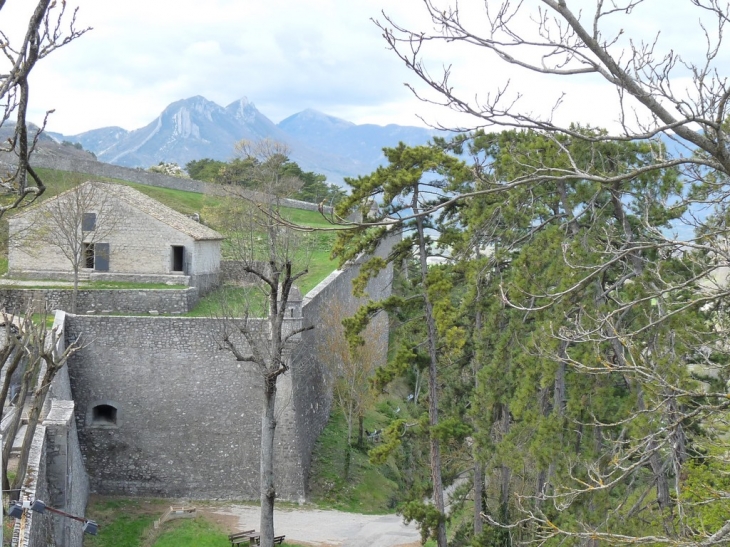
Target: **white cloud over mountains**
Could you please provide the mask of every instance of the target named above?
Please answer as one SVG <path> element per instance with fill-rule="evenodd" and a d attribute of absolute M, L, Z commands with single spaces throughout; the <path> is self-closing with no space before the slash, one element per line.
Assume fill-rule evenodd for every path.
<path fill-rule="evenodd" d="M 83 37 L 56 52 L 37 66 L 32 78 L 31 119 L 39 122 L 46 109 L 57 109 L 48 126 L 67 135 L 112 124 L 131 130 L 151 122 L 170 102 L 199 94 L 224 106 L 244 96 L 256 104 L 260 111 L 275 121 L 309 107 L 359 123 L 419 125 L 418 113 L 429 121 L 455 125 L 469 121 L 418 101 L 402 84 L 408 82 L 429 93 L 388 48 L 372 18 L 383 20 L 381 9 L 408 28 L 429 30 L 431 25 L 424 11 L 422 0 L 96 0 L 69 0 L 69 6 L 79 5 L 78 24 L 95 28 Z M 526 109 L 548 111 L 563 92 L 569 92 L 557 114 L 565 119 L 609 126 L 618 120 L 615 92 L 595 77 L 547 78 L 508 69 L 491 54 L 461 44 L 433 43 L 426 50 L 430 69 L 435 75 L 446 66 L 453 65 L 453 83 L 470 97 L 479 94 L 482 99 L 510 79 L 513 93 L 522 93 Z M 703 44 L 686 40 L 686 2 L 675 0 L 649 0 L 638 7 L 630 19 L 617 19 L 617 25 L 626 25 L 626 36 L 652 38 L 655 31 L 662 29 L 660 44 L 665 50 L 675 47 L 701 48 Z M 24 20 L 35 3 L 29 0 L 8 0 L 0 18 L 1 29 L 18 37 L 24 30 Z M 465 19 L 481 32 L 486 32 L 482 0 L 461 0 Z M 536 0 L 525 0 L 526 8 L 539 4 Z M 575 0 L 576 5 L 593 3 Z"/>

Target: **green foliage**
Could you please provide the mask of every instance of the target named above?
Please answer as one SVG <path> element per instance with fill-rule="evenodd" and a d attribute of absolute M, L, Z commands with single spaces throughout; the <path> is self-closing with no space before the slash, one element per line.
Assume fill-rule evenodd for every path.
<path fill-rule="evenodd" d="M 372 464 L 365 452 L 357 449 L 347 450 L 347 423 L 340 411 L 332 415 L 325 429 L 318 439 L 314 449 L 310 482 L 312 500 L 320 506 L 351 512 L 370 514 L 382 514 L 392 512 L 399 500 L 399 485 L 401 477 L 393 462 L 388 460 L 381 464 Z M 372 431 L 383 428 L 388 418 L 380 410 L 372 410 L 366 414 L 365 427 Z M 350 452 L 349 479 L 344 479 L 345 459 Z"/>
<path fill-rule="evenodd" d="M 84 150 L 83 146 L 81 143 L 77 142 L 73 142 L 66 140 L 62 140 L 61 144 L 64 146 L 72 147 L 78 150 Z"/>
<path fill-rule="evenodd" d="M 438 526 L 444 519 L 443 515 L 437 511 L 433 505 L 419 501 L 413 500 L 406 503 L 401 510 L 403 516 L 406 523 L 415 521 L 421 534 L 422 543 L 425 543 L 428 538 L 436 535 L 436 530 Z"/>
<path fill-rule="evenodd" d="M 226 167 L 226 163 L 221 161 L 215 160 L 208 158 L 204 158 L 199 160 L 192 160 L 185 165 L 185 170 L 192 179 L 209 182 L 216 182 L 222 168 Z"/>
<path fill-rule="evenodd" d="M 368 263 L 354 286 L 358 293 L 389 263 L 401 269 L 393 302 L 369 303 L 347 323 L 353 346 L 375 310 L 388 309 L 393 329 L 391 359 L 376 374 L 374 384 L 380 391 L 402 377 L 417 394 L 430 364 L 426 312 L 429 307 L 436 329 L 439 421 L 428 420 L 423 394 L 410 417 L 392 416 L 383 444 L 370 454 L 374 461 L 396 460 L 413 503 L 404 508 L 430 535 L 438 521 L 419 504 L 430 494 L 425 465 L 412 467 L 413 456 L 423 462 L 430 440 L 437 439 L 444 452 L 443 482 L 469 474 L 476 463 L 485 469 L 484 511 L 507 526 L 528 519 L 514 528 L 489 527 L 477 538 L 468 524 L 454 522 L 455 545 L 504 545 L 541 538 L 553 545 L 584 529 L 609 534 L 697 537 L 722 525 L 727 510 L 719 492 L 726 492 L 718 428 L 712 416 L 724 416 L 724 404 L 703 394 L 698 381 L 724 395 L 728 360 L 720 332 L 728 325 L 722 299 L 697 299 L 709 285 L 707 274 L 719 253 L 718 234 L 726 233 L 728 210 L 719 206 L 701 236 L 703 247 L 689 250 L 667 240 L 666 233 L 687 211 L 684 186 L 677 170 L 651 168 L 666 152 L 659 141 L 609 142 L 603 130 L 575 125 L 572 137 L 529 131 L 478 133 L 434 146 L 386 149 L 389 165 L 351 182 L 353 192 L 337 207 L 340 217 L 360 211 L 369 222 L 339 235 L 333 252 L 342 262 L 374 250 L 387 234 L 401 233 L 402 239 L 387 256 Z M 423 268 L 423 240 L 431 254 L 443 249 L 452 260 Z M 468 150 L 474 161 L 470 171 L 446 150 Z M 707 198 L 717 190 L 697 185 L 693 191 Z M 436 207 L 419 221 L 411 213 Z M 458 193 L 471 193 L 468 200 L 450 201 Z M 681 519 L 675 504 L 683 503 Z"/>
<path fill-rule="evenodd" d="M 260 184 L 256 180 L 256 173 L 257 161 L 250 158 L 236 158 L 228 162 L 224 162 L 207 158 L 190 161 L 185 165 L 185 169 L 191 178 L 208 182 L 229 185 L 236 185 L 255 190 L 259 189 Z M 344 191 L 334 184 L 327 184 L 325 175 L 312 172 L 306 172 L 295 162 L 285 159 L 278 170 L 281 176 L 299 179 L 301 188 L 287 197 L 311 203 L 324 203 L 329 206 L 341 201 Z"/>

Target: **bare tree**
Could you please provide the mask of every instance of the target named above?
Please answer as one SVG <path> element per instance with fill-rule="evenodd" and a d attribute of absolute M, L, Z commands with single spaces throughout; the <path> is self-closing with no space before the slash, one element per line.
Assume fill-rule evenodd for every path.
<path fill-rule="evenodd" d="M 387 324 L 377 320 L 372 321 L 362 336 L 363 344 L 354 349 L 350 347 L 344 331 L 343 321 L 348 316 L 342 303 L 334 301 L 326 305 L 323 315 L 324 320 L 321 326 L 322 331 L 319 341 L 319 353 L 328 369 L 336 403 L 344 415 L 348 426 L 347 437 L 348 462 L 352 441 L 354 424 L 357 423 L 357 444 L 362 447 L 364 436 L 364 419 L 366 411 L 371 408 L 375 398 L 371 383 L 377 367 L 382 366 L 387 342 Z M 346 468 L 345 479 L 348 472 Z"/>
<path fill-rule="evenodd" d="M 264 203 L 249 202 L 250 194 L 234 186 L 231 197 L 247 198 L 236 201 L 241 207 L 231 216 L 228 228 L 231 255 L 239 262 L 241 273 L 253 280 L 252 289 L 263 294 L 267 309 L 266 317 L 257 319 L 250 309 L 241 317 L 224 317 L 218 322 L 221 326 L 220 343 L 240 361 L 250 363 L 261 376 L 263 398 L 260 461 L 260 498 L 261 502 L 260 545 L 273 547 L 274 531 L 273 511 L 276 495 L 274 449 L 274 440 L 277 422 L 277 380 L 288 371 L 292 344 L 302 332 L 312 327 L 302 326 L 299 318 L 291 320 L 290 299 L 298 290 L 294 285 L 307 271 L 309 252 L 303 235 L 278 224 L 275 220 L 279 213 L 277 201 L 273 198 Z M 254 180 L 259 188 L 269 190 L 279 186 L 278 169 L 261 168 Z M 276 165 L 285 160 L 277 153 L 278 147 L 269 149 L 268 145 L 259 149 L 260 153 L 255 159 L 263 165 Z"/>
<path fill-rule="evenodd" d="M 16 410 L 5 437 L 6 441 L 3 447 L 3 458 L 2 477 L 3 489 L 8 490 L 10 486 L 7 476 L 8 463 L 15 438 L 20 428 L 23 406 L 29 393 L 33 393 L 28 416 L 28 423 L 21 447 L 17 471 L 12 486 L 17 497 L 17 493 L 24 482 L 30 449 L 33 437 L 52 382 L 58 372 L 66 363 L 68 358 L 81 347 L 78 340 L 62 347 L 59 342 L 65 334 L 55 328 L 47 329 L 45 312 L 34 322 L 29 311 L 23 316 L 2 315 L 4 327 L 4 338 L 0 351 L 0 370 L 4 379 L 0 399 L 0 409 L 4 409 L 12 380 L 16 372 L 22 367 L 19 392 L 15 400 Z"/>
<path fill-rule="evenodd" d="M 31 202 L 45 191 L 45 184 L 29 163 L 41 132 L 45 128 L 48 112 L 40 128 L 29 137 L 27 114 L 29 99 L 29 77 L 37 62 L 43 59 L 51 53 L 87 32 L 90 28 L 76 29 L 76 9 L 69 17 L 66 1 L 39 0 L 28 21 L 26 32 L 21 42 L 14 45 L 5 32 L 0 31 L 0 45 L 5 61 L 5 66 L 0 74 L 0 127 L 15 116 L 14 134 L 0 149 L 9 155 L 14 166 L 13 171 L 0 178 L 0 184 L 4 193 L 11 197 L 9 202 L 0 206 L 0 216 L 10 209 L 18 207 L 29 197 Z M 0 0 L 0 12 L 5 6 L 7 0 Z"/>
<path fill-rule="evenodd" d="M 431 92 L 421 94 L 411 85 L 412 91 L 422 99 L 470 116 L 472 122 L 459 130 L 512 128 L 531 129 L 592 143 L 646 139 L 661 135 L 676 142 L 679 153 L 669 156 L 658 151 L 654 164 L 618 173 L 589 172 L 577 161 L 556 172 L 550 172 L 551 165 L 535 163 L 518 178 L 479 189 L 480 194 L 499 192 L 505 188 L 545 181 L 589 180 L 609 184 L 631 180 L 645 171 L 683 166 L 689 180 L 707 181 L 706 170 L 730 174 L 730 158 L 727 143 L 730 85 L 723 76 L 722 41 L 730 16 L 729 4 L 716 0 L 691 0 L 689 4 L 696 8 L 697 22 L 686 32 L 704 44 L 704 55 L 694 59 L 691 51 L 683 56 L 676 47 L 661 47 L 660 36 L 632 36 L 616 21 L 622 16 L 630 17 L 646 1 L 607 2 L 596 0 L 593 10 L 569 6 L 565 0 L 540 0 L 533 3 L 491 2 L 484 4 L 481 19 L 462 15 L 468 3 L 447 1 L 423 0 L 423 5 L 433 24 L 432 33 L 407 29 L 385 15 L 384 21 L 376 21 L 389 45 Z M 427 64 L 430 43 L 466 44 L 474 48 L 473 54 L 484 53 L 492 63 L 504 63 L 535 74 L 535 78 L 546 76 L 573 77 L 580 75 L 593 75 L 601 78 L 617 92 L 619 130 L 588 134 L 572 124 L 559 124 L 554 118 L 565 97 L 560 97 L 552 108 L 536 112 L 528 105 L 522 107 L 526 95 L 544 93 L 537 85 L 528 90 L 513 90 L 509 81 L 491 80 L 495 87 L 476 95 L 451 83 L 453 67 L 432 71 Z"/>
<path fill-rule="evenodd" d="M 76 187 L 44 203 L 34 211 L 28 211 L 26 222 L 12 236 L 12 246 L 31 254 L 41 252 L 50 246 L 58 251 L 70 263 L 74 282 L 72 295 L 71 312 L 76 313 L 76 305 L 80 273 L 82 269 L 94 268 L 96 262 L 109 260 L 108 247 L 101 245 L 118 227 L 124 216 L 114 198 L 113 187 L 108 184 L 90 181 Z"/>

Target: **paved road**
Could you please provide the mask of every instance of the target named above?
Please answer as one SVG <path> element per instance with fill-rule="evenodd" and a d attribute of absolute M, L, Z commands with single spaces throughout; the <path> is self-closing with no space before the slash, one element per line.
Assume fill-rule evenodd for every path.
<path fill-rule="evenodd" d="M 420 546 L 420 535 L 414 524 L 404 525 L 401 517 L 396 515 L 366 515 L 346 513 L 340 511 L 277 508 L 274 513 L 276 535 L 285 534 L 287 541 L 321 547 L 413 547 Z M 209 510 L 209 513 L 223 517 L 237 517 L 239 530 L 259 528 L 259 507 L 236 505 L 224 508 Z"/>

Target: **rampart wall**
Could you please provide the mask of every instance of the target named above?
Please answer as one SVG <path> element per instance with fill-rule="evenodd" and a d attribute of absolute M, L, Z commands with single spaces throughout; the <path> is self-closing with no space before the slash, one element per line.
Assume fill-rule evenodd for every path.
<path fill-rule="evenodd" d="M 231 498 L 256 499 L 259 494 L 259 455 L 263 378 L 251 362 L 238 362 L 220 343 L 224 326 L 220 321 L 205 318 L 83 316 L 68 315 L 67 338 L 82 335 L 89 344 L 69 361 L 69 369 L 80 439 L 93 491 L 104 494 L 206 498 Z M 280 414 L 278 420 L 275 457 L 278 476 L 278 493 L 284 499 L 301 499 L 304 491 L 295 419 L 290 403 L 291 378 L 285 375 L 279 383 Z M 116 409 L 115 423 L 95 421 L 94 407 L 108 404 Z M 231 339 L 245 352 L 246 345 L 240 335 Z"/>
<path fill-rule="evenodd" d="M 68 362 L 79 436 L 94 493 L 172 497 L 257 499 L 259 495 L 259 456 L 262 400 L 261 376 L 252 363 L 238 361 L 221 344 L 225 323 L 210 318 L 83 316 L 68 315 L 66 335 L 70 340 L 81 334 L 89 343 Z M 290 347 L 290 373 L 279 378 L 277 400 L 280 406 L 276 434 L 277 495 L 283 499 L 300 500 L 307 496 L 307 480 L 314 444 L 328 420 L 331 404 L 331 381 L 318 352 L 327 350 L 318 343 L 328 303 L 339 299 L 347 312 L 352 313 L 360 303 L 351 296 L 351 282 L 359 270 L 359 262 L 333 274 L 307 296 L 302 308 L 303 317 L 289 320 L 292 325 L 315 326 Z M 369 292 L 375 299 L 389 294 L 393 271 L 389 269 L 369 284 Z M 114 424 L 95 421 L 95 408 L 114 407 L 116 416 Z M 246 352 L 241 335 L 233 339 Z M 262 320 L 253 320 L 249 328 L 263 325 Z M 377 318 L 387 326 L 387 316 Z M 379 252 L 386 254 L 390 248 L 386 245 Z M 387 345 L 383 344 L 383 362 Z M 387 337 L 387 327 L 381 335 Z"/>
<path fill-rule="evenodd" d="M 195 286 L 184 289 L 96 289 L 92 290 L 80 289 L 77 295 L 77 310 L 82 313 L 136 313 L 183 314 L 188 312 L 197 304 L 199 293 Z M 23 314 L 27 309 L 32 308 L 39 311 L 44 309 L 53 310 L 71 310 L 72 289 L 47 289 L 0 289 L 0 308 L 13 313 Z"/>
<path fill-rule="evenodd" d="M 297 388 L 294 393 L 293 403 L 299 425 L 299 450 L 302 455 L 302 467 L 304 474 L 308 476 L 315 443 L 328 421 L 332 405 L 331 378 L 321 354 L 329 350 L 321 343 L 322 327 L 329 312 L 329 306 L 336 304 L 343 315 L 352 315 L 365 301 L 352 296 L 352 282 L 358 274 L 365 259 L 361 258 L 343 270 L 336 270 L 306 295 L 303 301 L 302 310 L 305 325 L 313 325 L 315 329 L 302 333 L 302 342 L 293 354 L 292 381 Z M 388 296 L 391 292 L 393 277 L 393 266 L 388 266 L 378 277 L 370 281 L 367 288 L 368 295 L 375 300 Z M 382 351 L 381 360 L 384 365 L 387 358 L 388 336 L 388 316 L 383 312 L 374 319 L 372 332 L 379 333 Z M 386 256 L 398 239 L 392 238 L 381 245 L 376 254 L 380 256 Z"/>
<path fill-rule="evenodd" d="M 88 499 L 89 483 L 81 452 L 74 415 L 74 403 L 71 399 L 71 387 L 67 367 L 63 367 L 55 376 L 43 411 L 44 419 L 36 428 L 29 454 L 27 476 L 19 500 L 40 500 L 49 506 L 77 516 L 84 516 Z M 12 540 L 13 547 L 44 547 L 51 545 L 58 547 L 81 547 L 83 540 L 82 523 L 47 512 L 42 514 L 26 510 L 23 518 L 16 520 Z M 54 325 L 61 333 L 64 329 L 66 313 L 57 312 Z M 65 338 L 61 337 L 57 343 L 57 351 L 62 353 L 65 349 Z"/>

